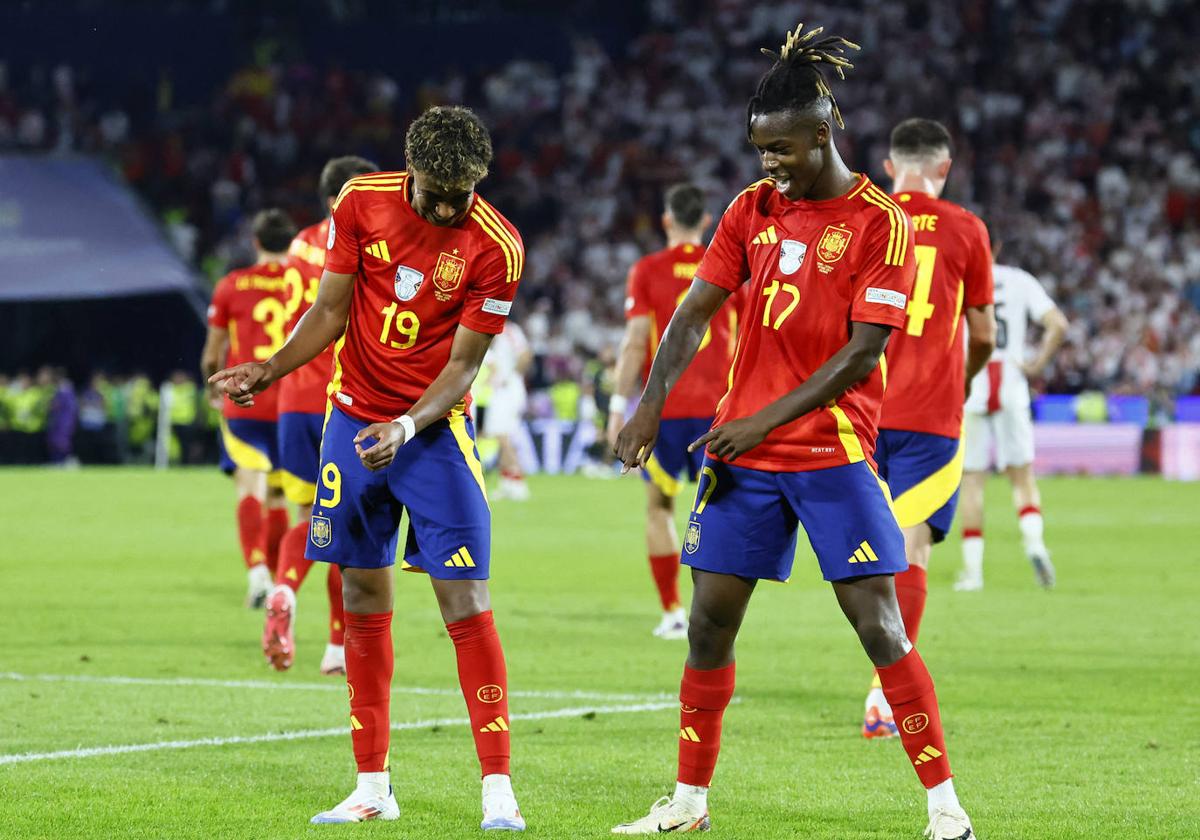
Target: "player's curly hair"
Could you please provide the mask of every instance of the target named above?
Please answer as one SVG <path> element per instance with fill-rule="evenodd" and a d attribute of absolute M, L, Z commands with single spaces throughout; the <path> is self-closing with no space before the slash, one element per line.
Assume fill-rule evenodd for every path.
<path fill-rule="evenodd" d="M 283 253 L 287 251 L 297 232 L 296 225 L 284 210 L 277 208 L 263 209 L 255 215 L 252 221 L 252 234 L 261 249 L 269 253 Z"/>
<path fill-rule="evenodd" d="M 472 110 L 457 106 L 437 106 L 427 110 L 411 124 L 406 134 L 405 149 L 408 167 L 424 173 L 440 184 L 457 187 L 471 188 L 486 176 L 492 157 L 492 146 L 488 131 Z"/>
<path fill-rule="evenodd" d="M 378 165 L 359 156 L 343 156 L 330 159 L 323 168 L 319 178 L 318 187 L 320 197 L 325 199 L 334 198 L 339 194 L 346 181 L 351 178 L 379 171 Z"/>
<path fill-rule="evenodd" d="M 823 32 L 824 27 L 817 27 L 802 35 L 804 25 L 800 24 L 787 34 L 785 42 L 778 53 L 764 48 L 760 52 L 775 59 L 774 65 L 762 76 L 754 95 L 747 105 L 747 136 L 750 131 L 750 123 L 755 115 L 784 111 L 804 111 L 823 104 L 827 101 L 833 118 L 839 128 L 845 128 L 839 109 L 820 66 L 831 65 L 840 79 L 845 79 L 845 70 L 852 69 L 854 65 L 843 57 L 847 49 L 860 50 L 859 46 L 840 36 L 817 37 Z"/>

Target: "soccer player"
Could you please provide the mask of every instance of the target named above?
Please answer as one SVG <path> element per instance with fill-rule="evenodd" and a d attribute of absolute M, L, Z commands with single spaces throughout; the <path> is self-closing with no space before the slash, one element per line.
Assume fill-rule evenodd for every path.
<path fill-rule="evenodd" d="M 527 501 L 531 496 L 519 461 L 514 439 L 520 430 L 523 414 L 528 402 L 524 376 L 533 362 L 533 353 L 524 332 L 517 323 L 510 321 L 505 324 L 503 331 L 493 339 L 486 355 L 483 375 L 491 392 L 490 399 L 482 425 L 485 436 L 496 439 L 499 451 L 500 488 L 495 497 L 518 501 Z"/>
<path fill-rule="evenodd" d="M 400 517 L 406 510 L 409 522 L 404 565 L 427 572 L 457 656 L 458 671 L 483 776 L 483 829 L 523 830 L 525 824 L 510 786 L 508 690 L 504 657 L 489 605 L 490 515 L 466 396 L 492 338 L 502 330 L 520 279 L 524 256 L 517 230 L 475 191 L 493 156 L 488 131 L 469 109 L 436 106 L 415 119 L 405 137 L 408 171 L 378 173 L 349 180 L 333 204 L 325 265 L 316 300 L 281 350 L 269 359 L 223 370 L 212 377 L 235 402 L 248 406 L 276 380 L 315 357 L 336 339 L 330 410 L 322 438 L 320 477 L 306 556 L 342 566 L 346 626 L 345 647 L 352 744 L 359 771 L 357 788 L 344 801 L 312 818 L 317 823 L 396 819 L 400 813 L 389 780 L 389 698 L 393 667 L 392 618 L 394 566 Z"/>
<path fill-rule="evenodd" d="M 903 537 L 871 460 L 884 382 L 879 365 L 892 331 L 902 328 L 915 270 L 911 221 L 899 206 L 866 177 L 849 171 L 836 150 L 832 127 L 843 123 L 821 68 L 831 65 L 840 77 L 849 63 L 842 55 L 849 41 L 796 27 L 760 83 L 747 108 L 747 132 L 769 177 L 746 188 L 727 208 L 689 292 L 672 317 L 653 364 L 639 407 L 620 434 L 615 452 L 627 469 L 646 462 L 653 450 L 665 397 L 704 338 L 707 323 L 732 291 L 749 282 L 729 392 L 719 406 L 713 428 L 692 444 L 708 448 L 684 540 L 684 561 L 694 569 L 688 653 L 681 686 L 677 785 L 673 796 L 656 802 L 647 816 L 612 829 L 616 834 L 647 834 L 708 829 L 707 795 L 721 744 L 722 717 L 734 691 L 734 642 L 757 580 L 786 580 L 794 557 L 797 523 L 802 522 L 823 573 L 877 670 L 900 725 L 906 753 L 928 793 L 929 838 L 964 840 L 974 835 L 954 791 L 933 681 L 903 629 L 892 577 L 906 568 Z"/>
<path fill-rule="evenodd" d="M 717 404 L 727 389 L 737 323 L 735 301 L 731 299 L 713 321 L 695 357 L 665 401 L 658 438 L 642 472 L 647 494 L 645 535 L 651 573 L 659 595 L 663 615 L 652 635 L 665 639 L 684 639 L 687 635 L 687 615 L 680 598 L 678 582 L 680 545 L 674 519 L 674 499 L 682 489 L 681 472 L 692 482 L 698 477 L 703 452 L 689 452 L 688 445 L 711 427 Z M 666 325 L 691 284 L 705 250 L 702 239 L 713 218 L 705 210 L 705 195 L 699 187 L 685 183 L 672 186 L 665 192 L 662 222 L 668 246 L 637 261 L 629 272 L 625 305 L 626 325 L 616 365 L 614 394 L 610 400 L 607 434 L 610 445 L 615 446 L 629 402 L 652 359 Z"/>
<path fill-rule="evenodd" d="M 286 337 L 288 284 L 285 274 L 290 266 L 286 251 L 297 229 L 283 210 L 271 209 L 259 212 L 251 223 L 257 257 L 254 265 L 230 273 L 218 282 L 208 312 L 208 332 L 200 367 L 207 378 L 223 365 L 229 366 L 269 358 L 282 346 Z M 238 498 L 237 526 L 248 577 L 247 607 L 261 608 L 270 589 L 279 544 L 288 524 L 285 501 L 278 481 L 277 402 L 273 393 L 247 411 L 225 402 L 221 426 L 223 449 L 233 465 Z"/>
<path fill-rule="evenodd" d="M 903 530 L 908 569 L 895 576 L 896 596 L 909 640 L 916 644 L 927 595 L 926 574 L 933 544 L 943 541 L 952 524 L 962 472 L 961 430 L 966 386 L 986 363 L 995 345 L 991 246 L 985 224 L 962 207 L 940 198 L 950 169 L 952 144 L 948 130 L 933 120 L 914 118 L 899 123 L 892 131 L 885 169 L 893 181 L 893 197 L 913 220 L 917 272 L 904 326 L 890 340 L 886 357 L 887 380 L 875 457 L 881 475 L 891 490 L 897 520 Z M 868 738 L 896 736 L 896 725 L 876 674 L 866 700 L 862 734 Z"/>
<path fill-rule="evenodd" d="M 1034 450 L 1028 378 L 1039 375 L 1063 343 L 1068 327 L 1067 319 L 1032 275 L 1016 267 L 996 265 L 994 271 L 998 331 L 995 351 L 985 370 L 976 376 L 966 406 L 965 447 L 962 511 L 962 547 L 964 568 L 955 590 L 972 591 L 983 588 L 983 497 L 991 445 L 994 439 L 997 469 L 1004 471 L 1010 481 L 1024 549 L 1033 567 L 1038 583 L 1047 589 L 1055 584 L 1055 571 L 1044 541 L 1040 496 L 1032 469 Z M 1034 359 L 1026 361 L 1025 327 L 1030 320 L 1045 329 Z"/>
<path fill-rule="evenodd" d="M 280 381 L 278 391 L 278 444 L 281 463 L 283 491 L 290 502 L 297 506 L 297 522 L 282 538 L 274 587 L 267 599 L 262 643 L 265 656 L 275 670 L 289 669 L 295 657 L 294 625 L 297 593 L 313 563 L 304 556 L 318 477 L 321 434 L 327 402 L 326 390 L 333 371 L 333 345 Z M 327 213 L 325 219 L 298 232 L 288 251 L 297 268 L 289 273 L 291 329 L 314 302 L 323 265 L 332 203 L 348 179 L 377 171 L 378 166 L 360 157 L 348 156 L 331 159 L 324 166 L 317 185 Z M 326 585 L 330 606 L 330 633 L 319 671 L 325 675 L 345 675 L 344 621 L 340 570 L 336 564 L 329 564 Z"/>

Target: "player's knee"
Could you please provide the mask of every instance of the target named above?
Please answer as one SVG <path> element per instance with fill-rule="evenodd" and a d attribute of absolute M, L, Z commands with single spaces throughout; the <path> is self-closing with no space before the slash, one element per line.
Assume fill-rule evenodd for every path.
<path fill-rule="evenodd" d="M 855 623 L 855 629 L 862 645 L 869 658 L 877 665 L 891 664 L 903 656 L 907 651 L 908 644 L 902 623 L 890 621 L 882 614 L 861 619 Z"/>
<path fill-rule="evenodd" d="M 370 574 L 370 570 L 345 568 L 342 574 L 343 603 L 346 610 L 355 613 L 369 613 L 384 612 L 391 609 L 391 591 L 388 579 L 384 575 Z"/>
<path fill-rule="evenodd" d="M 716 668 L 728 664 L 736 634 L 736 626 L 722 621 L 718 617 L 694 607 L 690 615 L 688 636 L 689 644 L 689 662 L 695 667 L 706 669 Z"/>

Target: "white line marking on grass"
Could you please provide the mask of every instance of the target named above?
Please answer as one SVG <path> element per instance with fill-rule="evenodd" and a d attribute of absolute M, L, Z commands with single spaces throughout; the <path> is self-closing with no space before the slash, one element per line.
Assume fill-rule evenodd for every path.
<path fill-rule="evenodd" d="M 177 749 L 186 749 L 196 747 L 288 741 L 345 735 L 349 733 L 348 727 L 331 728 L 272 733 L 248 736 L 233 736 L 83 748 L 49 752 L 0 755 L 0 766 L 22 763 Z M 515 721 L 552 719 L 593 714 L 627 714 L 674 709 L 678 704 L 678 700 L 619 705 L 571 707 L 538 712 L 512 714 L 510 718 Z M 446 718 L 392 723 L 391 729 L 395 731 L 422 729 L 445 726 L 463 726 L 471 724 L 468 718 Z"/>
<path fill-rule="evenodd" d="M 264 680 L 224 680 L 204 678 L 150 678 L 118 676 L 27 674 L 0 671 L 0 680 L 150 686 L 236 688 L 280 690 L 332 691 L 345 693 L 345 681 L 331 681 L 327 683 L 297 682 L 279 682 Z M 515 698 L 647 702 L 666 699 L 674 696 L 666 693 L 646 694 L 579 691 L 557 691 L 513 690 L 508 695 Z M 462 695 L 460 690 L 409 686 L 393 686 L 392 694 L 457 697 Z"/>

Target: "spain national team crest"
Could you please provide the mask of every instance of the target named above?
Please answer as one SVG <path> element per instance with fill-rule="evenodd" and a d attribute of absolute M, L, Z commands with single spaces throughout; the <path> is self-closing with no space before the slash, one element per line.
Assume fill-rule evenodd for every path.
<path fill-rule="evenodd" d="M 453 254 L 442 252 L 439 256 L 434 272 L 433 281 L 439 299 L 444 301 L 449 299 L 450 294 L 456 290 L 461 283 L 466 267 L 466 259 Z"/>
<path fill-rule="evenodd" d="M 409 301 L 416 295 L 424 281 L 424 274 L 412 268 L 401 265 L 396 272 L 394 284 L 396 297 L 401 301 Z"/>
<path fill-rule="evenodd" d="M 326 548 L 331 544 L 332 538 L 332 531 L 331 520 L 327 517 L 316 515 L 311 516 L 310 531 L 310 538 L 314 546 L 321 548 Z"/>
<path fill-rule="evenodd" d="M 684 543 L 685 551 L 689 554 L 695 554 L 699 547 L 701 536 L 701 527 L 700 523 L 692 521 L 688 525 L 686 530 Z"/>
<path fill-rule="evenodd" d="M 837 262 L 845 253 L 853 234 L 851 230 L 836 224 L 831 224 L 826 227 L 818 243 L 817 255 L 820 260 L 827 263 Z"/>
<path fill-rule="evenodd" d="M 779 262 L 779 271 L 786 275 L 794 274 L 803 264 L 807 249 L 807 244 L 785 238 L 781 243 Z"/>

